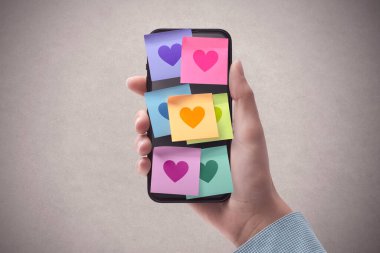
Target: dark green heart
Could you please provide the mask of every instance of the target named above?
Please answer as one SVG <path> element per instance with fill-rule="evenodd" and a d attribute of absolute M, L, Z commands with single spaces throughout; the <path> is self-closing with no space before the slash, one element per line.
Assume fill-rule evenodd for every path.
<path fill-rule="evenodd" d="M 208 183 L 212 180 L 217 172 L 218 168 L 218 164 L 217 162 L 213 160 L 209 160 L 205 166 L 202 162 L 200 168 L 200 179 Z"/>

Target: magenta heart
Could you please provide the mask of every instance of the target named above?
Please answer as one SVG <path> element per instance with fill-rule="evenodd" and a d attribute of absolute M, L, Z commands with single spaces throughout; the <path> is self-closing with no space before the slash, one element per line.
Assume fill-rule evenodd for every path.
<path fill-rule="evenodd" d="M 193 58 L 196 64 L 205 72 L 209 70 L 212 66 L 214 66 L 218 59 L 218 55 L 217 52 L 213 51 L 208 51 L 207 54 L 202 50 L 196 50 L 193 54 Z"/>
<path fill-rule="evenodd" d="M 181 161 L 176 164 L 171 160 L 167 160 L 163 165 L 164 170 L 168 177 L 174 182 L 176 182 L 185 176 L 188 171 L 188 165 L 186 162 L 182 161 Z"/>

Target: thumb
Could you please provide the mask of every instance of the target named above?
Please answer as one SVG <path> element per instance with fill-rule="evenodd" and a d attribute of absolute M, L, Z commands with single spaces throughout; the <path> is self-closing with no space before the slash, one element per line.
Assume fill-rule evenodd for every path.
<path fill-rule="evenodd" d="M 238 141 L 246 141 L 251 142 L 263 137 L 263 131 L 255 101 L 254 94 L 245 77 L 243 67 L 241 61 L 234 61 L 231 65 L 230 69 L 229 82 L 230 93 L 233 101 L 233 122 L 235 139 Z"/>

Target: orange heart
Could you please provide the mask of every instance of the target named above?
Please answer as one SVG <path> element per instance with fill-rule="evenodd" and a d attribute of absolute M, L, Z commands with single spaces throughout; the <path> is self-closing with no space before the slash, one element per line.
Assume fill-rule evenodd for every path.
<path fill-rule="evenodd" d="M 201 122 L 204 117 L 205 113 L 204 109 L 202 107 L 198 106 L 196 106 L 192 111 L 189 107 L 185 107 L 180 110 L 180 116 L 185 123 L 191 127 L 194 128 Z"/>

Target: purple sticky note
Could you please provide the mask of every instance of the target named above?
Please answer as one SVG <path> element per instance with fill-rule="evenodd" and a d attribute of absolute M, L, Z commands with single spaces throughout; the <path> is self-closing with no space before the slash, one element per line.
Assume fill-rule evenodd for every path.
<path fill-rule="evenodd" d="M 190 29 L 184 29 L 182 30 L 175 30 L 166 32 L 162 32 L 150 34 L 144 36 L 150 71 L 152 81 L 154 81 L 178 77 L 180 76 L 181 61 L 182 43 L 182 38 L 186 36 L 187 37 L 191 37 L 192 33 Z"/>
<path fill-rule="evenodd" d="M 198 195 L 199 191 L 200 162 L 201 150 L 200 148 L 177 147 L 171 146 L 161 146 L 159 147 L 155 147 L 153 151 L 152 166 L 151 192 L 154 193 L 178 194 L 183 195 Z"/>

